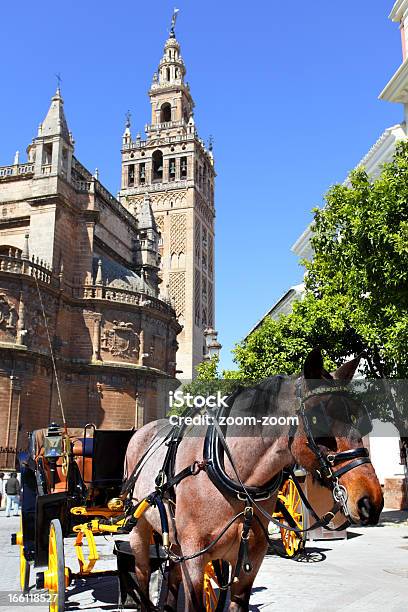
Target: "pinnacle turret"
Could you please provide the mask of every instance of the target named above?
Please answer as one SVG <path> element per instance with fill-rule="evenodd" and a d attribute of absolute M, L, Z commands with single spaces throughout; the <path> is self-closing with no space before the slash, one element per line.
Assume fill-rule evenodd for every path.
<path fill-rule="evenodd" d="M 183 85 L 186 72 L 186 70 L 180 50 L 180 45 L 174 35 L 170 34 L 169 38 L 166 41 L 163 54 L 159 64 L 158 71 L 153 75 L 152 89 L 157 88 L 170 87 L 173 85 Z"/>
<path fill-rule="evenodd" d="M 71 177 L 71 172 L 72 158 L 74 147 L 74 141 L 71 132 L 69 131 L 63 108 L 64 103 L 61 94 L 60 88 L 58 85 L 56 92 L 52 98 L 50 106 L 44 121 L 39 126 L 37 136 L 29 146 L 27 150 L 29 159 L 34 162 L 35 166 L 34 170 L 35 176 L 40 178 L 51 175 L 59 175 L 70 181 Z"/>
<path fill-rule="evenodd" d="M 38 136 L 44 137 L 51 136 L 60 136 L 70 143 L 70 136 L 64 112 L 63 105 L 64 103 L 59 86 L 51 100 L 51 104 L 47 114 L 43 122 L 40 124 Z"/>

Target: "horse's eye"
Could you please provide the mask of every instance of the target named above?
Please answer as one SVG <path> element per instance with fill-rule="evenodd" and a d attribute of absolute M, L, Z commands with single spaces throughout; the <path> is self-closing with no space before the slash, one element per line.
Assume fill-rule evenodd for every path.
<path fill-rule="evenodd" d="M 357 423 L 357 419 L 356 415 L 352 414 L 351 417 L 351 422 L 355 425 Z"/>

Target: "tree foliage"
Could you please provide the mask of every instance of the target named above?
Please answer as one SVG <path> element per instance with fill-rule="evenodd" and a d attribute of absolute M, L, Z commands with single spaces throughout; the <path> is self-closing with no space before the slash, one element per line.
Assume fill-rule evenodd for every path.
<path fill-rule="evenodd" d="M 337 185 L 328 192 L 323 210 L 315 210 L 312 242 L 315 253 L 313 262 L 305 262 L 307 271 L 306 280 L 306 290 L 318 298 L 335 298 L 342 295 L 345 307 L 344 316 L 349 327 L 353 329 L 368 354 L 368 374 L 373 377 L 407 378 L 408 370 L 408 144 L 404 142 L 398 145 L 393 161 L 385 165 L 379 177 L 372 182 L 363 168 L 359 168 L 350 175 L 350 186 Z"/>
<path fill-rule="evenodd" d="M 267 318 L 260 327 L 234 349 L 235 359 L 242 377 L 259 378 L 282 372 L 290 374 L 299 371 L 308 352 L 313 347 L 319 345 L 326 351 L 326 367 L 331 367 L 364 350 L 366 356 L 365 373 L 370 378 L 408 378 L 408 143 L 402 142 L 397 147 L 393 160 L 384 166 L 379 177 L 372 181 L 362 167 L 352 172 L 347 185 L 336 185 L 326 194 L 324 208 L 314 210 L 313 239 L 314 259 L 304 262 L 306 290 L 303 300 L 295 303 L 291 314 L 280 316 L 278 320 Z M 395 414 L 397 425 L 400 414 Z"/>

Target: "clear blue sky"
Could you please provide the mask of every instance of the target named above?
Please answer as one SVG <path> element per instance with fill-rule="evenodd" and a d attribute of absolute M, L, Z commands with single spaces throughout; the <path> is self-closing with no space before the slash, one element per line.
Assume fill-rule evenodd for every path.
<path fill-rule="evenodd" d="M 377 100 L 377 96 L 402 60 L 398 27 L 387 19 L 393 0 L 355 0 L 302 2 L 208 0 L 204 2 L 176 0 L 180 9 L 177 32 L 188 71 L 187 76 L 196 104 L 196 121 L 202 138 L 214 134 L 217 177 L 216 192 L 216 259 L 217 289 L 216 322 L 223 346 L 222 363 L 231 367 L 230 349 L 289 286 L 301 280 L 302 272 L 289 248 L 311 219 L 310 210 L 322 202 L 322 195 L 331 184 L 342 180 L 387 127 L 402 120 L 401 107 Z M 67 120 L 76 140 L 76 155 L 89 169 L 99 168 L 101 181 L 116 195 L 120 178 L 120 149 L 126 109 L 132 110 L 132 133 L 142 130 L 150 112 L 147 91 L 160 58 L 175 0 L 151 2 L 93 0 L 24 2 L 2 4 L 0 26 L 1 72 L 0 121 L 0 166 L 12 163 L 15 150 L 24 151 L 46 112 L 55 87 L 55 72 L 61 72 Z"/>

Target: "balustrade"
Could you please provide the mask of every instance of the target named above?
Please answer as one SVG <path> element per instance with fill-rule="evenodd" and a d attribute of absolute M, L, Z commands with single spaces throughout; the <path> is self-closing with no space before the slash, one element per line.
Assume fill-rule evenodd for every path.
<path fill-rule="evenodd" d="M 34 163 L 28 163 L 24 164 L 0 167 L 0 178 L 5 178 L 13 176 L 18 176 L 30 174 L 34 173 Z"/>
<path fill-rule="evenodd" d="M 52 274 L 52 270 L 48 265 L 37 257 L 36 259 L 33 255 L 31 259 L 23 259 L 19 250 L 10 249 L 8 255 L 0 254 L 0 271 L 21 274 L 25 274 L 32 277 L 35 277 L 39 280 L 47 284 L 51 284 Z"/>
<path fill-rule="evenodd" d="M 130 304 L 143 307 L 148 307 L 167 314 L 172 314 L 172 310 L 171 306 L 157 298 L 154 297 L 147 294 L 136 292 L 131 290 L 102 285 L 85 284 L 83 288 L 83 293 L 82 297 L 85 299 L 101 299 L 113 302 L 117 302 Z"/>

